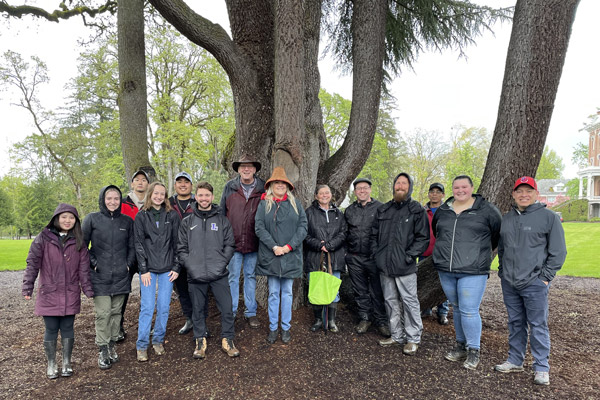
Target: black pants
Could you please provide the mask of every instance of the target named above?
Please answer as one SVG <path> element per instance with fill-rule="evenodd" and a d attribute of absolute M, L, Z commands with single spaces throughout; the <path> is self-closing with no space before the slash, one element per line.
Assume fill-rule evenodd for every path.
<path fill-rule="evenodd" d="M 45 325 L 44 341 L 55 341 L 58 337 L 59 330 L 61 334 L 61 339 L 74 338 L 74 321 L 75 315 L 68 315 L 66 316 L 45 316 L 43 317 Z"/>
<path fill-rule="evenodd" d="M 187 272 L 186 268 L 181 268 L 178 278 L 175 281 L 177 291 L 183 314 L 187 318 L 192 318 L 192 303 L 188 287 Z"/>
<path fill-rule="evenodd" d="M 372 319 L 377 326 L 384 325 L 388 323 L 383 297 L 379 273 L 374 259 L 365 255 L 348 253 L 345 259 L 355 295 L 355 300 L 357 304 L 359 317 L 366 320 Z"/>
<path fill-rule="evenodd" d="M 221 338 L 234 339 L 234 319 L 232 309 L 232 300 L 228 280 L 228 275 L 215 281 L 207 283 L 188 283 L 189 291 L 192 302 L 192 315 L 194 338 L 201 338 L 205 336 L 206 332 L 206 326 L 205 307 L 208 297 L 208 289 L 210 288 L 215 298 L 217 306 L 221 314 Z"/>

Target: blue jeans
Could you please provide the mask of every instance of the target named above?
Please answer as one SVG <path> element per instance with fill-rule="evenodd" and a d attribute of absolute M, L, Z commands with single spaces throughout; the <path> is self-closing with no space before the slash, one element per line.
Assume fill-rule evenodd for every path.
<path fill-rule="evenodd" d="M 163 343 L 169 314 L 171 295 L 173 283 L 169 281 L 169 272 L 159 274 L 150 272 L 151 282 L 149 286 L 144 286 L 140 279 L 140 290 L 141 294 L 138 333 L 138 338 L 136 344 L 137 350 L 144 350 L 148 348 L 153 314 L 156 305 L 156 317 L 154 325 L 154 333 L 152 339 L 153 344 Z"/>
<path fill-rule="evenodd" d="M 257 258 L 257 252 L 243 254 L 239 252 L 235 252 L 228 266 L 229 276 L 229 283 L 232 300 L 232 309 L 234 316 L 237 312 L 239 300 L 239 284 L 241 269 L 243 265 L 244 277 L 244 301 L 246 309 L 244 313 L 246 317 L 256 316 L 257 308 L 257 304 L 255 296 L 256 284 L 255 269 Z"/>
<path fill-rule="evenodd" d="M 482 324 L 479 309 L 487 283 L 488 275 L 476 275 L 455 273 L 438 271 L 441 285 L 447 298 L 454 308 L 453 318 L 456 335 L 456 341 L 465 344 L 468 349 L 480 349 L 480 343 Z"/>
<path fill-rule="evenodd" d="M 292 291 L 294 279 L 285 278 L 281 278 L 274 276 L 268 276 L 268 284 L 269 292 L 268 301 L 269 327 L 272 332 L 278 329 L 279 315 L 280 304 L 281 306 L 281 326 L 283 330 L 289 330 L 291 326 L 293 291 Z"/>
<path fill-rule="evenodd" d="M 548 294 L 550 284 L 546 285 L 539 279 L 534 280 L 529 286 L 520 290 L 515 289 L 505 280 L 501 279 L 504 302 L 508 313 L 509 345 L 508 361 L 516 365 L 522 365 L 526 354 L 528 337 L 529 337 L 531 352 L 534 360 L 533 365 L 533 371 L 549 372 L 550 338 L 548 324 Z"/>

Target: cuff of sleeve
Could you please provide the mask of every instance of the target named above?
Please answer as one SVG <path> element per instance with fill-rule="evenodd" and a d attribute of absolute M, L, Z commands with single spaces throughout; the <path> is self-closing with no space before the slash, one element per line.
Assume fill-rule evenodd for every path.
<path fill-rule="evenodd" d="M 293 251 L 293 248 L 288 244 L 286 244 L 286 248 L 287 246 L 289 250 L 292 251 Z"/>

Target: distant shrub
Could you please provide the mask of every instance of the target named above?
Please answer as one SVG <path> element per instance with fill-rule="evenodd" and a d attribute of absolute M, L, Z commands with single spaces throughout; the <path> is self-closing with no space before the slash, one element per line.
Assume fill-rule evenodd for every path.
<path fill-rule="evenodd" d="M 587 217 L 588 213 L 588 200 L 582 199 L 580 200 L 570 200 L 556 206 L 551 209 L 554 211 L 561 212 L 564 221 L 588 221 Z"/>
<path fill-rule="evenodd" d="M 600 218 L 598 217 L 593 217 L 595 218 L 591 218 L 590 221 L 591 222 L 600 222 Z"/>

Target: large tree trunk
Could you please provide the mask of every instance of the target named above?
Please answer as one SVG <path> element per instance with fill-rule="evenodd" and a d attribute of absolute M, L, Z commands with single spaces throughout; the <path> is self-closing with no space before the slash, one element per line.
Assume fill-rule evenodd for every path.
<path fill-rule="evenodd" d="M 147 96 L 145 63 L 144 18 L 144 0 L 118 0 L 118 16 L 117 20 L 118 34 L 118 51 L 120 90 L 118 98 L 120 121 L 120 128 L 123 156 L 127 181 L 135 171 L 143 168 L 151 177 L 155 177 L 155 172 L 149 161 L 147 133 Z"/>
<path fill-rule="evenodd" d="M 518 0 L 516 5 L 496 126 L 479 192 L 496 205 L 504 213 L 510 209 L 512 185 L 518 177 L 523 175 L 534 176 L 542 154 L 549 126 L 571 32 L 571 28 L 579 0 Z"/>

